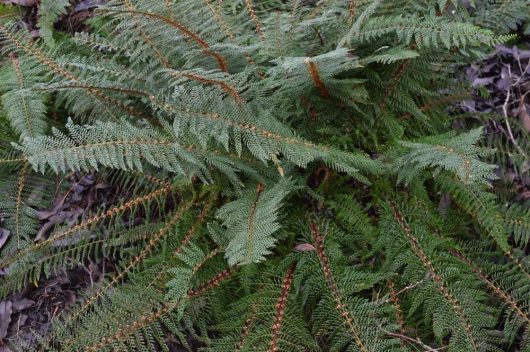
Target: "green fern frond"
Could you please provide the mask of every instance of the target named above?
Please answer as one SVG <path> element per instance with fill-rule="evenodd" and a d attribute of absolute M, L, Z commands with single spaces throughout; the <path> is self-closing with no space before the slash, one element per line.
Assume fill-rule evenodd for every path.
<path fill-rule="evenodd" d="M 282 177 L 278 182 L 269 189 L 264 184 L 258 184 L 255 189 L 247 192 L 240 199 L 226 204 L 218 210 L 216 217 L 220 219 L 226 229 L 226 235 L 230 241 L 226 250 L 226 256 L 230 265 L 255 263 L 263 261 L 266 255 L 271 253 L 271 249 L 277 240 L 272 236 L 280 227 L 278 219 L 278 212 L 284 198 L 295 188 L 293 182 Z"/>
<path fill-rule="evenodd" d="M 400 144 L 411 150 L 411 151 L 397 159 L 398 175 L 398 182 L 403 181 L 408 184 L 418 172 L 426 168 L 433 167 L 435 175 L 441 168 L 456 174 L 464 184 L 474 183 L 483 183 L 489 185 L 491 181 L 497 178 L 494 172 L 496 165 L 487 164 L 479 160 L 494 152 L 480 147 L 475 146 L 482 133 L 482 129 L 476 129 L 465 134 L 459 135 L 452 133 L 445 135 L 428 137 L 424 142 L 426 143 L 401 142 Z"/>
<path fill-rule="evenodd" d="M 41 0 L 39 8 L 39 18 L 37 23 L 39 28 L 40 34 L 46 43 L 51 46 L 55 46 L 55 41 L 53 37 L 53 27 L 55 23 L 60 17 L 62 15 L 66 14 L 66 10 L 70 5 L 70 0 Z"/>
<path fill-rule="evenodd" d="M 399 16 L 389 17 L 372 17 L 363 25 L 355 38 L 359 43 L 370 42 L 384 36 L 391 34 L 395 35 L 400 42 L 407 45 L 415 44 L 419 49 L 435 47 L 442 45 L 449 49 L 452 47 L 464 48 L 468 46 L 479 46 L 483 44 L 491 45 L 500 42 L 505 41 L 508 37 L 496 37 L 492 31 L 483 29 L 467 23 L 463 23 L 451 22 L 444 18 L 440 17 L 430 17 L 420 18 L 416 16 Z"/>

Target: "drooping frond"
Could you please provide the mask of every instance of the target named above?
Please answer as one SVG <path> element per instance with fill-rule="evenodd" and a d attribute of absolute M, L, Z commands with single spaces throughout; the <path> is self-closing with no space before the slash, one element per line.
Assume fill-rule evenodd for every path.
<path fill-rule="evenodd" d="M 403 146 L 411 151 L 397 159 L 398 173 L 398 179 L 407 183 L 411 181 L 417 173 L 423 169 L 429 168 L 433 167 L 436 174 L 441 169 L 450 171 L 457 175 L 463 183 L 467 184 L 472 183 L 483 183 L 488 184 L 497 177 L 494 173 L 495 165 L 487 164 L 479 160 L 492 152 L 491 150 L 475 146 L 476 143 L 482 133 L 482 129 L 476 129 L 466 134 L 457 136 L 453 134 L 431 137 L 423 142 L 401 142 Z"/>
<path fill-rule="evenodd" d="M 420 18 L 416 16 L 389 16 L 387 17 L 374 17 L 366 21 L 357 34 L 355 40 L 361 42 L 373 41 L 389 34 L 395 35 L 399 41 L 407 45 L 413 44 L 420 48 L 426 48 L 444 46 L 448 49 L 453 47 L 479 46 L 483 44 L 496 44 L 500 39 L 494 35 L 492 31 L 482 29 L 473 25 L 449 21 L 442 17 L 428 17 Z"/>

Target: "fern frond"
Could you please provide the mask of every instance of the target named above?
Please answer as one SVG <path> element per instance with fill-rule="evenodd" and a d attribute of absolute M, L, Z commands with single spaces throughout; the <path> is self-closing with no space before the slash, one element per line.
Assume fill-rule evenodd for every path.
<path fill-rule="evenodd" d="M 373 17 L 367 20 L 360 30 L 355 38 L 359 43 L 370 42 L 386 35 L 391 34 L 395 35 L 400 42 L 407 45 L 413 44 L 420 48 L 429 48 L 444 45 L 448 50 L 452 47 L 463 48 L 467 46 L 479 46 L 485 44 L 491 45 L 500 42 L 505 41 L 508 37 L 498 37 L 494 35 L 492 31 L 485 30 L 468 23 L 463 23 L 451 22 L 441 17 L 432 17 L 420 18 L 416 16 L 389 16 L 387 17 Z"/>
<path fill-rule="evenodd" d="M 425 269 L 427 275 L 433 285 L 426 286 L 420 292 L 416 292 L 414 304 L 417 308 L 428 294 L 432 303 L 435 299 L 436 304 L 427 309 L 428 314 L 432 314 L 433 331 L 440 337 L 450 335 L 449 347 L 459 351 L 471 350 L 475 351 L 496 350 L 491 343 L 492 337 L 491 330 L 495 321 L 484 308 L 484 302 L 480 302 L 480 297 L 475 296 L 475 290 L 471 288 L 472 282 L 468 282 L 468 287 L 459 287 L 455 285 L 449 285 L 451 271 L 438 269 L 435 260 L 432 256 L 437 252 L 432 249 L 424 249 L 425 245 L 432 247 L 424 233 L 420 233 L 420 237 L 414 233 L 412 228 L 395 204 L 390 203 L 389 210 L 393 219 L 400 228 L 400 233 L 404 235 L 409 246 L 421 266 Z M 455 314 L 446 314 L 442 309 L 452 309 Z M 440 295 L 436 298 L 432 294 L 433 289 Z M 420 268 L 411 266 L 409 270 L 416 270 Z M 445 303 L 441 303 L 440 299 L 444 299 Z M 419 230 L 418 226 L 414 227 Z M 478 308 L 482 305 L 482 309 Z"/>
<path fill-rule="evenodd" d="M 106 294 L 107 291 L 122 280 L 133 270 L 142 263 L 149 253 L 153 251 L 158 244 L 168 233 L 175 224 L 179 221 L 185 211 L 186 212 L 192 204 L 188 203 L 179 208 L 179 210 L 168 220 L 164 224 L 157 233 L 150 237 L 149 241 L 137 256 L 135 256 L 118 274 L 114 276 L 110 282 L 103 287 L 99 289 L 88 299 L 84 302 L 79 309 L 74 312 L 69 318 L 69 322 L 75 322 L 77 318 L 93 305 L 101 296 Z"/>
<path fill-rule="evenodd" d="M 182 316 L 182 309 L 187 300 L 200 296 L 209 290 L 218 286 L 221 282 L 229 277 L 233 273 L 229 270 L 225 270 L 195 290 L 190 291 L 183 299 L 160 305 L 153 311 L 139 317 L 138 319 L 126 324 L 119 324 L 123 326 L 111 334 L 107 334 L 102 336 L 96 337 L 99 341 L 91 345 L 86 346 L 84 350 L 88 352 L 92 352 L 108 350 L 112 350 L 117 345 L 125 346 L 128 344 L 133 344 L 133 346 L 146 346 L 142 343 L 147 339 L 141 336 L 140 345 L 138 341 L 128 341 L 130 335 L 134 334 L 140 330 L 147 330 L 146 335 L 148 336 L 154 334 L 150 329 L 151 324 L 155 324 L 159 319 L 176 311 L 177 317 Z M 90 340 L 94 340 L 94 336 L 91 336 Z"/>
<path fill-rule="evenodd" d="M 154 191 L 142 196 L 137 197 L 122 204 L 111 208 L 106 211 L 91 217 L 83 221 L 79 224 L 65 230 L 52 233 L 47 239 L 22 249 L 9 256 L 0 262 L 0 267 L 4 268 L 28 256 L 31 257 L 37 251 L 47 248 L 57 241 L 66 239 L 89 227 L 102 221 L 113 217 L 135 208 L 144 204 L 148 204 L 159 197 L 165 196 L 174 188 L 171 186 L 164 186 Z"/>
<path fill-rule="evenodd" d="M 271 253 L 271 249 L 277 240 L 272 236 L 280 227 L 278 220 L 278 212 L 284 198 L 295 188 L 292 181 L 283 178 L 268 190 L 263 184 L 257 184 L 256 189 L 248 192 L 241 198 L 233 202 L 228 203 L 218 210 L 216 217 L 221 219 L 227 230 L 226 235 L 229 241 L 226 251 L 226 256 L 230 265 L 256 263 L 264 260 L 266 255 Z"/>
<path fill-rule="evenodd" d="M 45 117 L 47 109 L 45 105 L 46 97 L 38 94 L 28 89 L 28 86 L 36 83 L 34 77 L 42 73 L 38 67 L 32 67 L 31 63 L 20 60 L 15 54 L 11 54 L 10 57 L 12 64 L 13 70 L 5 73 L 1 76 L 3 82 L 5 82 L 5 88 L 12 86 L 16 88 L 2 95 L 1 101 L 11 125 L 15 131 L 19 133 L 21 139 L 28 137 L 34 138 L 45 133 L 47 125 Z"/>
<path fill-rule="evenodd" d="M 441 169 L 450 171 L 456 174 L 464 184 L 475 183 L 483 183 L 488 184 L 497 177 L 494 173 L 495 165 L 487 164 L 479 160 L 480 157 L 484 157 L 494 152 L 475 145 L 482 134 L 482 129 L 476 129 L 468 133 L 456 136 L 452 133 L 446 135 L 429 137 L 424 143 L 404 142 L 400 143 L 405 147 L 411 149 L 411 151 L 397 159 L 398 175 L 398 182 L 403 181 L 408 184 L 420 170 L 433 166 L 435 174 Z"/>
<path fill-rule="evenodd" d="M 66 10 L 70 5 L 70 0 L 42 0 L 40 3 L 38 25 L 40 34 L 46 43 L 51 46 L 55 46 L 55 41 L 53 37 L 53 27 L 55 23 L 60 17 L 62 15 L 66 14 Z"/>

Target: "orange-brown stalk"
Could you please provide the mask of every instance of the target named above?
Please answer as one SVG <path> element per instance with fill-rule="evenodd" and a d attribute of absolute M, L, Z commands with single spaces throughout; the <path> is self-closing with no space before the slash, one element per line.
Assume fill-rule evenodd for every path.
<path fill-rule="evenodd" d="M 349 16 L 351 21 L 353 21 L 355 19 L 356 15 L 356 0 L 350 0 L 349 3 Z"/>
<path fill-rule="evenodd" d="M 223 90 L 229 95 L 237 101 L 241 101 L 242 99 L 236 89 L 229 84 L 223 81 L 219 80 L 211 79 L 201 76 L 197 74 L 188 72 L 189 73 L 183 73 L 182 75 L 191 80 L 197 81 L 203 83 L 219 86 Z"/>
<path fill-rule="evenodd" d="M 102 338 L 101 341 L 89 347 L 84 351 L 89 352 L 94 352 L 101 351 L 106 346 L 112 343 L 125 340 L 132 334 L 169 313 L 179 306 L 182 302 L 182 300 L 177 300 L 177 301 L 164 304 L 160 309 L 148 315 L 142 316 L 136 321 L 129 325 L 127 328 L 119 329 L 111 336 Z M 231 269 L 225 269 L 220 273 L 203 285 L 202 285 L 196 290 L 189 291 L 187 297 L 190 299 L 201 295 L 209 290 L 218 286 L 224 280 L 230 276 L 233 272 Z"/>
<path fill-rule="evenodd" d="M 144 40 L 154 52 L 160 62 L 164 67 L 169 68 L 171 67 L 169 61 L 166 56 L 163 55 L 158 49 L 155 44 L 153 40 L 146 32 L 141 29 L 139 29 L 140 34 Z M 137 10 L 134 6 L 129 0 L 125 0 L 124 2 L 128 9 L 131 10 Z M 167 0 L 165 0 L 166 6 L 171 11 L 171 7 Z M 138 28 L 142 28 L 139 25 Z"/>
<path fill-rule="evenodd" d="M 212 13 L 214 18 L 230 41 L 237 44 L 236 36 L 230 31 L 230 27 L 224 19 L 223 14 L 221 10 L 222 3 L 220 0 L 217 7 L 212 6 L 209 0 L 203 0 L 206 5 Z M 245 51 L 244 54 L 245 58 L 250 65 L 255 65 L 255 60 L 251 57 L 249 53 Z M 260 78 L 265 78 L 262 72 L 258 70 L 258 74 Z"/>
<path fill-rule="evenodd" d="M 247 318 L 244 324 L 243 328 L 241 332 L 241 336 L 236 346 L 235 351 L 236 352 L 240 352 L 244 346 L 247 338 L 254 323 L 256 319 L 256 315 L 255 309 L 256 311 L 256 305 L 253 305 L 252 307 L 250 316 Z"/>
<path fill-rule="evenodd" d="M 22 168 L 18 179 L 16 196 L 15 209 L 15 233 L 17 241 L 17 249 L 21 248 L 20 247 L 20 239 L 21 235 L 20 226 L 21 226 L 20 222 L 20 218 L 22 210 L 23 203 L 22 199 L 22 195 L 26 184 L 27 176 L 27 172 L 29 167 L 29 163 L 25 162 Z"/>
<path fill-rule="evenodd" d="M 249 15 L 255 27 L 255 30 L 259 37 L 262 42 L 264 38 L 261 28 L 261 24 L 259 20 L 256 15 L 252 5 L 252 1 L 250 0 L 245 0 L 246 7 L 249 13 Z"/>
<path fill-rule="evenodd" d="M 119 206 L 110 209 L 106 211 L 83 221 L 79 224 L 69 229 L 51 236 L 47 239 L 31 246 L 27 247 L 20 251 L 15 253 L 12 257 L 8 258 L 0 263 L 0 269 L 7 266 L 19 259 L 24 255 L 32 251 L 47 247 L 56 241 L 66 238 L 91 225 L 131 209 L 143 203 L 148 202 L 159 197 L 167 194 L 172 190 L 172 186 L 169 185 L 158 189 L 146 195 L 135 198 Z"/>
<path fill-rule="evenodd" d="M 329 92 L 326 87 L 322 81 L 318 72 L 317 66 L 315 62 L 313 62 L 310 58 L 306 58 L 304 61 L 306 64 L 308 68 L 309 73 L 315 85 L 319 91 L 322 97 L 327 98 L 330 96 Z"/>
<path fill-rule="evenodd" d="M 174 256 L 178 255 L 187 244 L 188 244 L 195 233 L 197 226 L 198 225 L 203 224 L 205 220 L 207 215 L 211 209 L 213 205 L 210 201 L 201 211 L 198 217 L 196 223 L 195 221 L 189 230 L 181 241 L 179 246 L 174 250 L 173 256 Z"/>
<path fill-rule="evenodd" d="M 205 221 L 207 215 L 213 206 L 213 202 L 208 202 L 205 206 L 201 211 L 198 217 L 196 223 L 195 221 L 180 242 L 179 246 L 175 249 L 172 255 L 176 257 L 191 240 L 194 235 L 195 235 L 197 226 L 201 224 Z M 166 273 L 165 271 L 160 271 L 150 283 L 149 287 L 158 282 L 160 282 Z"/>
<path fill-rule="evenodd" d="M 175 18 L 175 16 L 172 5 L 170 0 L 164 0 L 164 2 L 169 14 L 171 19 Z"/>
<path fill-rule="evenodd" d="M 180 220 L 182 216 L 191 206 L 191 202 L 188 202 L 178 210 L 150 240 L 142 251 L 129 262 L 126 267 L 105 286 L 96 291 L 75 313 L 70 316 L 68 320 L 70 323 L 75 321 L 78 317 L 101 297 L 106 292 L 125 277 L 130 272 L 144 260 L 147 256 L 156 246 L 160 241 L 160 240 L 166 236 L 174 225 Z"/>
<path fill-rule="evenodd" d="M 24 158 L 1 159 L 0 160 L 0 164 L 5 164 L 14 163 L 23 162 L 27 161 L 27 158 L 24 157 Z"/>
<path fill-rule="evenodd" d="M 34 44 L 24 44 L 10 32 L 8 28 L 0 24 L 0 29 L 18 49 L 33 57 L 42 64 L 46 66 L 58 75 L 62 76 L 71 81 L 80 81 L 77 77 L 57 63 L 49 58 Z M 143 113 L 111 97 L 105 95 L 94 89 L 86 89 L 87 93 L 94 96 L 99 99 L 114 105 L 134 116 L 146 117 Z"/>
<path fill-rule="evenodd" d="M 398 323 L 400 334 L 405 334 L 405 321 L 402 309 L 401 308 L 401 303 L 396 291 L 395 286 L 395 285 L 392 280 L 388 280 L 388 284 L 390 295 L 390 300 L 394 306 L 395 308 L 396 318 L 396 322 Z M 404 341 L 400 340 L 403 348 L 404 346 Z"/>
<path fill-rule="evenodd" d="M 279 352 L 278 344 L 278 340 L 280 335 L 283 319 L 285 315 L 285 311 L 287 303 L 289 292 L 292 285 L 293 278 L 293 274 L 296 267 L 296 262 L 289 267 L 289 268 L 283 280 L 280 295 L 275 306 L 275 315 L 272 327 L 272 336 L 271 341 L 269 347 L 269 352 Z"/>
<path fill-rule="evenodd" d="M 360 336 L 360 329 L 356 324 L 347 307 L 338 288 L 331 269 L 327 255 L 325 252 L 324 242 L 319 227 L 315 224 L 311 222 L 310 228 L 313 239 L 315 243 L 316 252 L 318 256 L 324 275 L 327 284 L 330 290 L 333 299 L 335 303 L 335 307 L 347 328 L 350 332 L 354 340 L 357 347 L 362 352 L 368 352 L 368 349 L 365 345 Z"/>
<path fill-rule="evenodd" d="M 161 21 L 176 29 L 184 34 L 185 36 L 190 38 L 203 48 L 206 54 L 213 57 L 216 60 L 221 71 L 227 72 L 227 64 L 225 58 L 220 54 L 212 50 L 205 40 L 188 28 L 180 23 L 170 18 L 164 16 L 160 14 L 151 13 L 138 10 L 121 10 L 119 11 L 106 9 L 102 9 L 98 11 L 109 12 L 119 12 L 128 13 L 134 16 L 139 16 L 152 19 Z"/>
<path fill-rule="evenodd" d="M 162 179 L 148 174 L 137 172 L 137 174 L 142 176 L 154 184 L 156 184 L 160 186 L 165 186 L 163 187 L 171 186 L 171 182 L 170 179 Z"/>
<path fill-rule="evenodd" d="M 459 252 L 455 250 L 451 250 L 451 253 L 464 262 L 468 266 L 470 270 L 474 273 L 485 283 L 488 288 L 492 291 L 500 298 L 521 318 L 525 321 L 525 324 L 530 325 L 530 318 L 528 314 L 520 307 L 516 299 L 496 284 L 479 268 L 468 258 L 464 254 Z"/>
<path fill-rule="evenodd" d="M 224 280 L 232 275 L 234 271 L 230 268 L 227 268 L 209 280 L 204 284 L 199 286 L 196 290 L 190 290 L 188 293 L 188 298 L 192 298 L 200 296 L 211 289 L 216 287 L 220 285 Z"/>
<path fill-rule="evenodd" d="M 441 276 L 437 274 L 434 266 L 421 247 L 420 243 L 411 230 L 402 214 L 398 211 L 397 207 L 394 203 L 390 203 L 392 213 L 409 243 L 411 248 L 422 264 L 426 268 L 439 290 L 445 298 L 451 305 L 456 314 L 459 318 L 464 329 L 468 335 L 474 351 L 478 351 L 478 344 L 474 335 L 471 325 L 466 317 L 463 309 L 459 301 L 453 295 L 445 285 Z"/>

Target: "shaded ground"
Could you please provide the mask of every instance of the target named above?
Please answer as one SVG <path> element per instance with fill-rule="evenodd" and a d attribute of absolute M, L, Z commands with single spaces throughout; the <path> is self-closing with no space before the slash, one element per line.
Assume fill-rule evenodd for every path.
<path fill-rule="evenodd" d="M 57 273 L 55 277 L 40 281 L 36 285 L 30 284 L 22 291 L 0 302 L 0 352 L 9 351 L 4 343 L 6 339 L 11 339 L 20 343 L 30 345 L 35 340 L 34 333 L 44 335 L 51 325 L 52 319 L 57 316 L 66 308 L 77 302 L 80 298 L 79 292 L 90 287 L 102 279 L 105 273 L 116 271 L 111 261 L 106 261 L 82 263 L 79 269 Z M 49 208 L 38 211 L 37 215 L 41 221 L 41 227 L 35 239 L 45 239 L 56 225 L 71 226 L 92 215 L 104 204 L 112 204 L 117 201 L 120 192 L 107 185 L 94 174 L 74 174 L 64 181 L 69 183 L 65 192 L 57 194 L 54 202 Z"/>
<path fill-rule="evenodd" d="M 485 60 L 475 63 L 466 69 L 466 74 L 473 88 L 471 99 L 462 102 L 461 107 L 465 112 L 480 112 L 481 123 L 485 126 L 486 143 L 490 146 L 498 149 L 498 158 L 501 162 L 501 175 L 506 181 L 515 183 L 518 193 L 516 201 L 530 199 L 530 193 L 529 157 L 530 149 L 530 41 L 521 41 L 520 45 L 512 47 L 498 46 L 493 54 Z"/>

